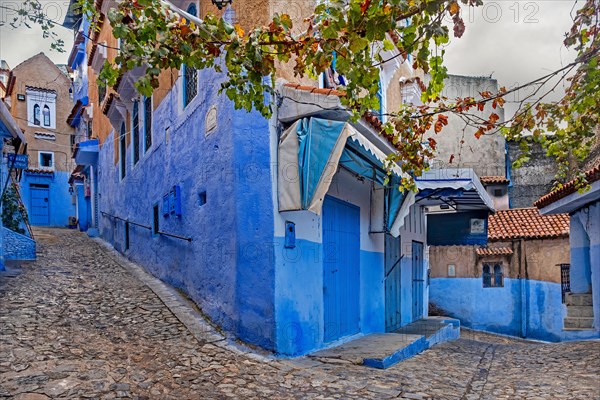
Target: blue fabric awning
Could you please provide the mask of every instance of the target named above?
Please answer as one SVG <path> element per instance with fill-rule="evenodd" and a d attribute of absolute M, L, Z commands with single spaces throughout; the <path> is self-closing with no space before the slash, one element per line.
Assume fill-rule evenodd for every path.
<path fill-rule="evenodd" d="M 393 167 L 390 177 L 385 167 L 386 155 L 371 143 L 347 122 L 312 118 L 306 118 L 295 122 L 280 138 L 278 157 L 279 165 L 278 183 L 279 211 L 308 210 L 320 215 L 323 201 L 331 183 L 332 178 L 340 165 L 358 175 L 385 187 L 385 200 L 386 230 L 397 236 L 409 206 L 414 202 L 414 195 L 410 193 L 406 194 L 400 191 L 401 171 L 397 166 Z"/>

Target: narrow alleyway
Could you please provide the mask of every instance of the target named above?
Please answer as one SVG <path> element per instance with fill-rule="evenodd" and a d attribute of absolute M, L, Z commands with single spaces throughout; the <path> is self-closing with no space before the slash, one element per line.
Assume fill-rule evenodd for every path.
<path fill-rule="evenodd" d="M 0 275 L 0 398 L 39 400 L 50 398 L 218 399 L 223 398 L 326 398 L 493 399 L 600 399 L 600 342 L 541 344 L 464 331 L 460 340 L 442 345 L 386 370 L 375 370 L 347 363 L 325 364 L 306 358 L 276 361 L 231 350 L 227 340 L 199 341 L 151 289 L 122 266 L 122 260 L 95 241 L 76 231 L 66 230 L 37 229 L 39 260 Z"/>

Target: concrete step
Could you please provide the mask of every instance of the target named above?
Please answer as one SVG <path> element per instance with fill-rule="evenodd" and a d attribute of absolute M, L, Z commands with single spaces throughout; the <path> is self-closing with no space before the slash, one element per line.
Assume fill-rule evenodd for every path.
<path fill-rule="evenodd" d="M 593 318 L 594 314 L 593 313 L 593 306 L 582 306 L 569 305 L 567 308 L 568 317 L 576 317 Z"/>
<path fill-rule="evenodd" d="M 566 317 L 564 320 L 564 329 L 592 329 L 594 318 L 576 317 Z"/>
<path fill-rule="evenodd" d="M 579 294 L 567 293 L 565 296 L 565 302 L 567 306 L 592 306 L 593 302 L 591 293 L 585 293 Z"/>

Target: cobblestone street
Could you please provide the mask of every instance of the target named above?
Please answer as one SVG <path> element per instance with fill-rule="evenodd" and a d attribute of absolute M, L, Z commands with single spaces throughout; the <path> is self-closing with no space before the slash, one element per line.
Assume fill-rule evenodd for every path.
<path fill-rule="evenodd" d="M 436 347 L 386 370 L 377 370 L 346 363 L 325 364 L 309 358 L 278 360 L 263 354 L 248 353 L 209 329 L 193 331 L 194 321 L 186 321 L 190 314 L 180 302 L 169 303 L 175 296 L 150 277 L 137 270 L 98 241 L 72 230 L 37 229 L 38 260 L 0 274 L 0 398 L 39 400 L 54 398 L 216 399 L 221 398 L 339 398 L 378 399 L 393 398 L 428 399 L 600 399 L 600 341 L 553 344 L 527 342 L 463 330 L 460 340 Z"/>

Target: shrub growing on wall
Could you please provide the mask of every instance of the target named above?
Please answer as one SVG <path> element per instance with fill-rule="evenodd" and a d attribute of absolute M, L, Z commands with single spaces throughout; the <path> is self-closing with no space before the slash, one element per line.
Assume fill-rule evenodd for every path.
<path fill-rule="evenodd" d="M 2 222 L 4 227 L 21 234 L 25 234 L 25 230 L 22 227 L 25 222 L 23 215 L 26 215 L 25 211 L 18 198 L 18 194 L 13 184 L 7 188 L 2 199 Z"/>

